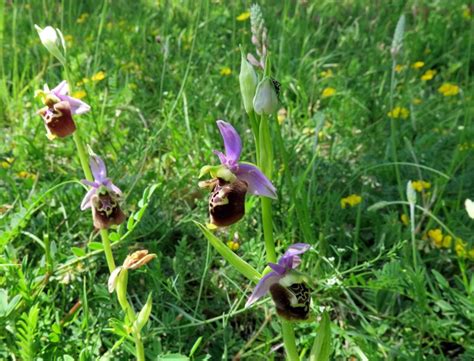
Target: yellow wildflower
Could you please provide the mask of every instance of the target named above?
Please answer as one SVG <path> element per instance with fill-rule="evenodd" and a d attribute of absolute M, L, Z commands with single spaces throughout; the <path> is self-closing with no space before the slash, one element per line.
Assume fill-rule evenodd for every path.
<path fill-rule="evenodd" d="M 426 64 L 422 61 L 416 61 L 416 62 L 412 64 L 412 68 L 417 69 L 423 68 L 422 67 Z"/>
<path fill-rule="evenodd" d="M 232 240 L 227 242 L 227 246 L 233 251 L 237 251 L 240 247 L 240 244 L 239 243 Z"/>
<path fill-rule="evenodd" d="M 27 178 L 34 179 L 37 177 L 33 174 L 26 171 L 21 171 L 16 175 L 20 178 L 27 179 Z"/>
<path fill-rule="evenodd" d="M 413 98 L 412 100 L 412 104 L 417 105 L 421 104 L 422 102 L 423 101 L 419 98 Z"/>
<path fill-rule="evenodd" d="M 251 14 L 250 13 L 249 11 L 246 11 L 242 13 L 236 17 L 237 21 L 245 21 L 249 19 Z"/>
<path fill-rule="evenodd" d="M 415 180 L 417 181 L 412 181 L 412 188 L 418 192 L 422 192 L 423 190 L 430 189 L 431 187 L 431 183 L 421 180 Z"/>
<path fill-rule="evenodd" d="M 227 67 L 222 67 L 220 70 L 220 75 L 224 76 L 228 76 L 231 75 L 232 72 L 231 68 L 226 66 Z"/>
<path fill-rule="evenodd" d="M 469 6 L 465 5 L 463 7 L 463 18 L 467 19 L 467 20 L 471 19 L 471 10 Z"/>
<path fill-rule="evenodd" d="M 73 42 L 74 39 L 72 35 L 66 35 L 65 34 L 64 39 L 68 44 L 70 46 Z"/>
<path fill-rule="evenodd" d="M 79 18 L 75 21 L 79 24 L 84 23 L 87 19 L 89 16 L 89 14 L 88 13 L 84 13 L 79 16 Z"/>
<path fill-rule="evenodd" d="M 86 78 L 83 78 L 83 79 L 77 82 L 76 85 L 77 86 L 79 87 L 85 84 L 89 83 L 90 79 Z"/>
<path fill-rule="evenodd" d="M 449 83 L 444 83 L 438 88 L 438 92 L 444 95 L 445 96 L 453 96 L 459 94 L 459 87 L 456 85 Z"/>
<path fill-rule="evenodd" d="M 285 108 L 281 108 L 278 112 L 277 115 L 277 119 L 279 124 L 281 125 L 283 123 L 287 116 L 287 110 Z"/>
<path fill-rule="evenodd" d="M 3 161 L 0 163 L 0 167 L 5 169 L 10 167 L 14 160 L 14 159 L 10 157 L 8 158 L 7 158 Z"/>
<path fill-rule="evenodd" d="M 99 73 L 94 74 L 91 78 L 91 80 L 96 82 L 101 81 L 104 79 L 105 79 L 106 75 L 105 72 L 101 71 L 97 72 Z"/>
<path fill-rule="evenodd" d="M 438 229 L 433 229 L 428 231 L 428 236 L 435 246 L 439 248 L 442 247 L 443 239 L 443 235 L 441 229 L 437 228 Z"/>
<path fill-rule="evenodd" d="M 403 71 L 405 67 L 404 65 L 398 64 L 397 64 L 394 69 L 395 72 L 399 73 Z"/>
<path fill-rule="evenodd" d="M 328 87 L 324 89 L 322 93 L 322 98 L 325 98 L 330 97 L 336 94 L 336 89 L 335 89 L 331 87 Z"/>
<path fill-rule="evenodd" d="M 83 90 L 78 90 L 74 92 L 73 91 L 72 97 L 79 99 L 85 98 L 84 97 L 88 94 Z"/>
<path fill-rule="evenodd" d="M 343 209 L 347 206 L 353 207 L 361 203 L 362 199 L 361 195 L 353 194 L 341 199 L 340 202 L 341 206 Z"/>
<path fill-rule="evenodd" d="M 409 115 L 409 111 L 407 108 L 398 106 L 394 108 L 387 114 L 390 118 L 398 119 L 397 118 L 407 119 Z"/>
<path fill-rule="evenodd" d="M 410 222 L 409 217 L 407 214 L 403 213 L 402 215 L 401 213 L 400 219 L 403 224 L 407 226 L 408 226 Z"/>
<path fill-rule="evenodd" d="M 465 244 L 461 238 L 457 238 L 455 244 L 455 251 L 458 257 L 466 257 L 467 253 L 466 249 Z"/>
<path fill-rule="evenodd" d="M 421 76 L 421 80 L 426 81 L 432 80 L 436 74 L 437 73 L 436 70 L 430 70 L 432 69 L 428 70 Z"/>
<path fill-rule="evenodd" d="M 333 71 L 330 69 L 323 71 L 320 73 L 321 77 L 325 78 L 329 78 L 333 77 Z"/>
<path fill-rule="evenodd" d="M 444 248 L 451 248 L 452 242 L 452 237 L 449 235 L 447 235 L 443 237 L 442 246 Z"/>

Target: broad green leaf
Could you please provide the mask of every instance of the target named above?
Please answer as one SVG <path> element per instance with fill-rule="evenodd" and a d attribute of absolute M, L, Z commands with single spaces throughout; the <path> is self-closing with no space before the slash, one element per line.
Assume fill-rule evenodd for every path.
<path fill-rule="evenodd" d="M 329 360 L 331 353 L 331 331 L 330 327 L 331 323 L 328 313 L 324 312 L 322 316 L 321 322 L 318 329 L 316 338 L 311 351 L 310 356 L 310 361 L 324 361 Z"/>

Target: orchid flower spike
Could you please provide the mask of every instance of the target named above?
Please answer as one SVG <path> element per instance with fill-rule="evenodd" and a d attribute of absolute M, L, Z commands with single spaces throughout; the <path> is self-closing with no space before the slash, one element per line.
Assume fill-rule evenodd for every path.
<path fill-rule="evenodd" d="M 268 33 L 262 13 L 260 6 L 257 4 L 252 5 L 250 10 L 251 14 L 251 31 L 252 35 L 251 42 L 255 45 L 257 57 L 250 53 L 247 56 L 248 61 L 255 67 L 259 67 L 264 71 L 268 49 Z"/>
<path fill-rule="evenodd" d="M 254 195 L 267 197 L 276 199 L 276 189 L 267 177 L 254 164 L 239 162 L 242 149 L 242 145 L 240 137 L 232 125 L 219 119 L 217 123 L 224 142 L 225 153 L 218 151 L 213 151 L 220 159 L 221 165 L 215 166 L 206 166 L 201 169 L 200 177 L 207 173 L 211 173 L 212 179 L 209 181 L 200 182 L 200 186 L 212 189 L 212 193 L 209 202 L 210 223 L 220 227 L 229 226 L 242 218 L 244 214 L 245 196 L 248 193 Z"/>
<path fill-rule="evenodd" d="M 310 245 L 303 243 L 296 243 L 289 247 L 285 253 L 279 260 L 277 264 L 269 263 L 269 267 L 273 269 L 260 280 L 246 303 L 246 307 L 250 306 L 270 291 L 273 300 L 276 306 L 277 313 L 282 317 L 291 320 L 307 320 L 309 316 L 311 298 L 309 289 L 305 282 L 307 277 L 294 270 L 301 264 L 301 259 L 299 256 L 310 249 Z"/>
<path fill-rule="evenodd" d="M 94 227 L 101 229 L 107 229 L 112 225 L 120 225 L 125 219 L 125 215 L 120 207 L 120 200 L 122 193 L 120 189 L 112 183 L 112 181 L 107 177 L 106 166 L 102 159 L 98 156 L 93 154 L 90 158 L 90 167 L 94 177 L 94 181 L 83 180 L 80 182 L 92 188 L 87 193 L 84 198 L 81 205 L 81 210 L 92 208 Z"/>
<path fill-rule="evenodd" d="M 43 90 L 37 90 L 35 93 L 35 97 L 40 97 L 45 106 L 37 112 L 42 116 L 45 123 L 48 138 L 52 140 L 56 137 L 65 137 L 73 133 L 76 128 L 72 115 L 79 115 L 87 112 L 90 110 L 90 106 L 78 99 L 69 96 L 69 87 L 66 81 L 63 81 L 51 91 L 46 84 Z"/>

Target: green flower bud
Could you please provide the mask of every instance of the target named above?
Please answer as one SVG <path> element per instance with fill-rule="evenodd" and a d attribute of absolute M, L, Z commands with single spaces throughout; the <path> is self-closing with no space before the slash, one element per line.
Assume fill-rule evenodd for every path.
<path fill-rule="evenodd" d="M 274 113 L 278 110 L 279 104 L 277 93 L 274 85 L 272 79 L 268 77 L 264 77 L 260 82 L 257 87 L 255 96 L 253 100 L 253 108 L 257 114 L 265 114 L 269 115 Z"/>
<path fill-rule="evenodd" d="M 407 184 L 406 193 L 407 199 L 410 204 L 415 204 L 417 199 L 416 192 L 412 185 L 412 183 L 410 180 Z"/>
<path fill-rule="evenodd" d="M 258 81 L 257 75 L 253 67 L 246 59 L 242 51 L 241 62 L 241 68 L 239 76 L 240 88 L 245 110 L 249 114 L 254 110 L 253 101 L 255 94 Z"/>
<path fill-rule="evenodd" d="M 66 50 L 65 42 L 61 31 L 50 26 L 48 26 L 43 29 L 36 25 L 35 27 L 42 43 L 49 52 L 58 59 L 61 63 L 65 64 L 65 58 L 64 54 Z M 61 46 L 63 51 L 60 50 Z"/>
<path fill-rule="evenodd" d="M 149 319 L 151 313 L 152 305 L 152 294 L 150 293 L 147 300 L 146 304 L 143 307 L 138 316 L 136 321 L 135 322 L 135 326 L 137 331 L 140 332 L 143 327 L 145 326 Z"/>
<path fill-rule="evenodd" d="M 121 271 L 117 277 L 116 286 L 117 297 L 120 304 L 123 310 L 127 310 L 129 306 L 127 299 L 127 293 L 128 275 L 128 271 L 127 269 L 122 267 Z"/>

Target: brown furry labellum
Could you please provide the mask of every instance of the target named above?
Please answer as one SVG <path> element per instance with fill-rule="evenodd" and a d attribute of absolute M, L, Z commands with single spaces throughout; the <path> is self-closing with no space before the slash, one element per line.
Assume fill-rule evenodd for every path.
<path fill-rule="evenodd" d="M 209 200 L 209 207 L 210 223 L 220 227 L 230 226 L 240 220 L 245 215 L 245 197 L 248 187 L 247 183 L 238 179 L 230 183 L 221 179 L 217 179 Z"/>
<path fill-rule="evenodd" d="M 94 226 L 99 229 L 108 229 L 112 225 L 118 225 L 124 222 L 125 218 L 125 215 L 121 209 L 119 203 L 118 195 L 110 191 L 101 192 L 94 195 L 91 200 Z"/>
<path fill-rule="evenodd" d="M 290 321 L 303 321 L 308 319 L 310 314 L 310 304 L 311 300 L 309 287 L 304 283 L 296 283 L 288 287 L 285 287 L 277 283 L 272 285 L 270 289 L 271 296 L 275 304 L 278 315 Z"/>
<path fill-rule="evenodd" d="M 71 134 L 76 130 L 76 126 L 72 117 L 71 109 L 69 103 L 66 101 L 60 101 L 56 103 L 50 103 L 44 108 L 40 109 L 38 113 L 42 116 L 50 138 L 55 136 L 60 137 L 65 137 Z"/>

